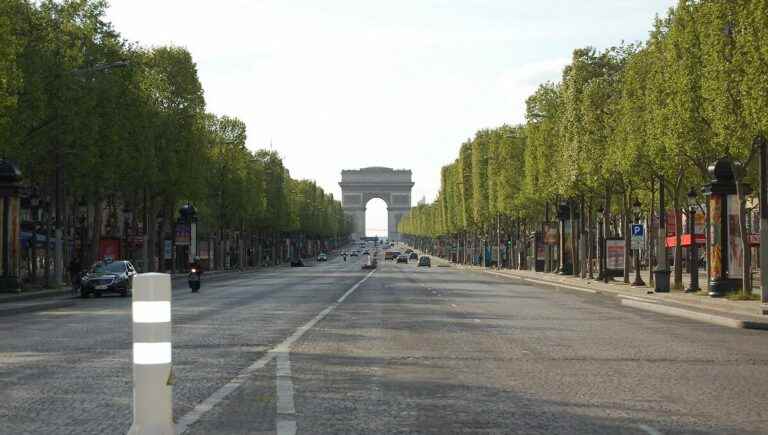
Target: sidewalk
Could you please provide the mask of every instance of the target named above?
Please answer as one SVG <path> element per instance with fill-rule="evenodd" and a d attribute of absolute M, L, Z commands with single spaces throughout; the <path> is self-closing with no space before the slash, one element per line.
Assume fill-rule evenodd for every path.
<path fill-rule="evenodd" d="M 539 284 L 620 298 L 623 305 L 654 312 L 735 328 L 768 330 L 768 315 L 762 315 L 762 306 L 760 301 L 735 301 L 722 298 L 711 298 L 706 294 L 706 275 L 700 275 L 700 285 L 702 291 L 695 293 L 685 293 L 681 291 L 672 291 L 668 293 L 655 293 L 651 287 L 644 286 L 634 287 L 624 283 L 622 279 L 618 278 L 608 283 L 570 276 L 524 270 L 492 269 L 475 266 L 450 265 L 459 269 L 479 271 L 512 279 L 518 279 Z M 649 281 L 648 272 L 644 271 L 640 273 L 647 286 Z M 449 263 L 445 260 L 433 257 L 435 264 Z M 688 286 L 688 276 L 684 274 L 684 287 Z M 633 273 L 630 282 L 634 280 Z"/>

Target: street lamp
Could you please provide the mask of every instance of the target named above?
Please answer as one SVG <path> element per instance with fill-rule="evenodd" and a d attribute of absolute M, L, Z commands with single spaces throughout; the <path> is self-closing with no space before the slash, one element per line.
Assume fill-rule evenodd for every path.
<path fill-rule="evenodd" d="M 695 218 L 697 203 L 697 194 L 694 188 L 692 186 L 688 193 L 689 211 L 688 215 L 690 240 L 689 253 L 689 266 L 690 280 L 689 287 L 684 291 L 687 293 L 692 293 L 700 291 L 698 275 L 698 249 L 695 234 Z"/>
<path fill-rule="evenodd" d="M 635 277 L 634 282 L 630 285 L 635 286 L 645 286 L 645 283 L 642 279 L 640 272 L 641 263 L 640 262 L 640 248 L 638 247 L 635 251 Z M 638 199 L 636 198 L 632 206 L 633 211 L 634 213 L 635 223 L 639 224 L 640 222 L 641 205 Z"/>

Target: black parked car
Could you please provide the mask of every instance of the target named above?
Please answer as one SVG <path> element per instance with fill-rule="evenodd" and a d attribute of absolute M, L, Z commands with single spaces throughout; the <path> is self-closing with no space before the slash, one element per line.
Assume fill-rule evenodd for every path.
<path fill-rule="evenodd" d="M 80 294 L 82 298 L 86 298 L 92 294 L 98 297 L 105 293 L 116 293 L 124 297 L 128 296 L 132 289 L 133 277 L 138 273 L 129 261 L 121 260 L 119 261 L 101 261 L 94 264 L 87 273 L 83 276 L 81 285 Z"/>
<path fill-rule="evenodd" d="M 409 256 L 409 260 L 418 260 L 419 258 L 418 254 L 414 252 L 411 252 Z"/>
<path fill-rule="evenodd" d="M 408 263 L 408 255 L 404 254 L 403 254 L 398 257 L 397 258 L 396 263 Z"/>

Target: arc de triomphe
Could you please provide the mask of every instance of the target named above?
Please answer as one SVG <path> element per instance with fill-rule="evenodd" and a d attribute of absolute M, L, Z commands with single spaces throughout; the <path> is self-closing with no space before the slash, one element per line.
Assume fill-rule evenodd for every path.
<path fill-rule="evenodd" d="M 372 198 L 380 198 L 386 203 L 388 210 L 388 239 L 393 240 L 399 240 L 398 224 L 402 218 L 411 209 L 411 190 L 414 185 L 411 170 L 395 170 L 383 167 L 369 167 L 356 170 L 343 170 L 340 184 L 342 191 L 342 203 L 345 215 L 351 217 L 353 224 L 353 238 L 359 238 L 365 236 L 366 222 L 365 223 L 366 205 Z"/>

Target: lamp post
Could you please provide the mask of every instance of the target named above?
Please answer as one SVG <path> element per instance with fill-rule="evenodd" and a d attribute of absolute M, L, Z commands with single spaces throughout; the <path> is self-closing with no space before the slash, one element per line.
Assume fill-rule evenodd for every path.
<path fill-rule="evenodd" d="M 697 202 L 696 200 L 697 194 L 693 186 L 688 193 L 689 210 L 688 217 L 689 224 L 688 226 L 690 238 L 689 255 L 689 268 L 690 278 L 689 287 L 684 291 L 687 293 L 692 293 L 700 291 L 698 275 L 698 247 L 696 242 L 695 225 L 695 218 Z"/>
<path fill-rule="evenodd" d="M 634 282 L 630 285 L 635 286 L 645 286 L 645 283 L 642 278 L 640 272 L 641 263 L 640 260 L 640 248 L 638 247 L 635 251 L 635 277 Z M 634 217 L 635 223 L 639 224 L 640 222 L 641 205 L 638 199 L 636 198 L 632 206 Z"/>

